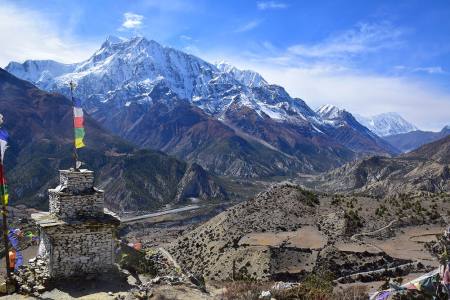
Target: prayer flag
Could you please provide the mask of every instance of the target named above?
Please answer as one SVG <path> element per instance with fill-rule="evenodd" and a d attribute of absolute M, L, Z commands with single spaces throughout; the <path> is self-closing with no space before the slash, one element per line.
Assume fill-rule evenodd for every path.
<path fill-rule="evenodd" d="M 3 164 L 0 163 L 0 199 L 2 202 L 2 204 L 6 206 L 8 203 L 9 196 L 8 193 L 8 188 L 6 183 L 6 179 L 4 173 Z"/>
<path fill-rule="evenodd" d="M 3 160 L 5 151 L 7 147 L 8 135 L 7 131 L 3 129 L 0 128 L 0 161 L 2 164 Z"/>
<path fill-rule="evenodd" d="M 6 178 L 4 173 L 3 164 L 4 154 L 7 147 L 8 135 L 7 131 L 4 129 L 0 129 L 0 199 L 3 205 L 7 205 L 9 196 L 8 193 L 8 188 L 6 182 Z"/>
<path fill-rule="evenodd" d="M 85 147 L 84 140 L 85 133 L 84 126 L 84 117 L 80 99 L 74 98 L 73 102 L 74 108 L 73 106 L 74 112 L 74 120 L 75 142 L 75 148 L 80 148 Z"/>

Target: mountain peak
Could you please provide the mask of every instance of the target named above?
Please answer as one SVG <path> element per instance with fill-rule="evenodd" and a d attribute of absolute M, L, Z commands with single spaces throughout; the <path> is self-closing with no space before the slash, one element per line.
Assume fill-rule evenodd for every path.
<path fill-rule="evenodd" d="M 356 116 L 358 121 L 375 133 L 380 136 L 385 136 L 409 132 L 413 131 L 418 130 L 418 128 L 403 118 L 399 113 L 395 112 L 390 112 L 384 113 L 368 117 Z"/>
<path fill-rule="evenodd" d="M 109 35 L 106 39 L 104 43 L 102 44 L 101 48 L 103 48 L 114 44 L 118 44 L 127 41 L 127 39 L 120 37 L 118 37 L 114 35 Z"/>
<path fill-rule="evenodd" d="M 215 65 L 219 71 L 229 74 L 236 79 L 236 80 L 249 87 L 260 87 L 268 84 L 264 78 L 258 73 L 254 71 L 250 70 L 241 70 L 237 68 L 229 63 L 225 61 L 220 62 L 215 64 Z"/>
<path fill-rule="evenodd" d="M 327 104 L 322 106 L 315 112 L 324 119 L 334 119 L 339 118 L 339 116 L 345 111 L 332 104 Z"/>

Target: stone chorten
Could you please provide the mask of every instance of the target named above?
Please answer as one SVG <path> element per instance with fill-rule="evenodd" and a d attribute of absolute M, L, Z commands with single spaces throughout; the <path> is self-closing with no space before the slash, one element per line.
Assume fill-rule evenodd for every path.
<path fill-rule="evenodd" d="M 117 227 L 120 223 L 118 218 L 104 209 L 104 192 L 94 187 L 94 172 L 84 169 L 76 171 L 72 170 L 60 170 L 60 184 L 54 189 L 49 189 L 49 205 L 50 211 L 32 214 L 32 218 L 39 228 L 40 236 L 39 252 L 37 257 L 46 267 L 46 275 L 50 278 L 105 272 L 112 268 L 114 263 L 115 237 Z"/>

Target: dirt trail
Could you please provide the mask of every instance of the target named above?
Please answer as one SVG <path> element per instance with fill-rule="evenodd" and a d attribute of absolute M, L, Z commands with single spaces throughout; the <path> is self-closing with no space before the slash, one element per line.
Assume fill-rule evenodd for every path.
<path fill-rule="evenodd" d="M 398 221 L 397 220 L 393 220 L 387 225 L 383 227 L 373 231 L 364 233 L 359 233 L 352 235 L 350 239 L 354 241 L 360 241 L 355 237 L 364 236 L 370 236 L 378 233 L 389 228 L 394 224 Z"/>
<path fill-rule="evenodd" d="M 351 279 L 355 280 L 360 276 L 369 276 L 378 274 L 379 275 L 385 274 L 389 272 L 394 271 L 401 269 L 405 269 L 413 267 L 417 267 L 418 262 L 411 262 L 413 263 L 408 263 L 390 268 L 384 268 L 375 270 L 356 273 L 338 278 L 338 279 L 334 280 L 334 282 L 339 283 L 346 280 L 347 279 Z"/>
<path fill-rule="evenodd" d="M 182 272 L 182 270 L 180 266 L 168 251 L 162 247 L 159 247 L 158 249 L 163 255 L 167 259 L 172 263 L 174 267 Z"/>
<path fill-rule="evenodd" d="M 369 236 L 374 235 L 380 232 L 389 228 L 395 223 L 396 223 L 396 220 L 393 220 L 387 225 L 383 227 L 376 230 L 370 232 L 362 233 L 355 234 L 351 236 L 350 240 L 357 242 L 360 242 L 379 250 L 382 252 L 384 252 L 384 250 L 376 245 L 371 243 L 359 240 L 357 237 L 362 236 Z"/>

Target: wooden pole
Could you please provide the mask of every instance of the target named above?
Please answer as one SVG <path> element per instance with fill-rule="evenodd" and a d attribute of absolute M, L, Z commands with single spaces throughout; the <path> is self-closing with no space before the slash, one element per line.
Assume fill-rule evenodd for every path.
<path fill-rule="evenodd" d="M 10 271 L 9 250 L 8 232 L 7 221 L 7 208 L 2 198 L 2 221 L 3 235 L 5 251 L 6 270 L 7 278 L 6 282 L 7 286 L 10 281 L 11 277 Z M 3 163 L 0 158 L 0 183 L 4 183 L 5 182 L 4 177 L 4 172 Z M 5 188 L 3 184 L 0 184 L 1 185 L 3 198 L 6 193 Z"/>
<path fill-rule="evenodd" d="M 73 149 L 74 167 L 75 172 L 77 169 L 78 171 L 78 167 L 77 165 L 78 161 L 78 157 L 77 150 L 75 143 L 76 139 L 75 128 L 75 123 L 74 123 L 73 124 L 74 128 L 74 132 Z M 70 86 L 70 91 L 71 99 L 73 107 L 76 105 L 75 104 L 73 93 L 73 90 L 75 86 L 75 85 L 71 80 L 69 84 Z M 73 123 L 74 121 L 75 119 L 75 113 L 73 108 L 72 107 Z"/>

